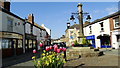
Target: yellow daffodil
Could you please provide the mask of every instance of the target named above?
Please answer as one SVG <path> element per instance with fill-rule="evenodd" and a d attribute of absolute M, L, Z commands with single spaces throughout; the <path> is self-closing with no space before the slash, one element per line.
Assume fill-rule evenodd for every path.
<path fill-rule="evenodd" d="M 51 51 L 48 53 L 53 53 Z"/>
<path fill-rule="evenodd" d="M 44 52 L 42 55 L 43 56 L 45 56 Z"/>
<path fill-rule="evenodd" d="M 46 57 L 41 58 L 44 60 L 45 58 Z"/>
<path fill-rule="evenodd" d="M 32 59 L 35 59 L 35 56 L 33 56 Z"/>
<path fill-rule="evenodd" d="M 63 56 L 64 56 L 64 54 L 60 54 Z"/>
<path fill-rule="evenodd" d="M 46 53 L 47 55 L 49 54 L 47 53 Z"/>
<path fill-rule="evenodd" d="M 40 61 L 37 62 L 40 63 Z"/>
<path fill-rule="evenodd" d="M 49 63 L 47 60 L 45 63 L 48 67 Z"/>
<path fill-rule="evenodd" d="M 43 52 L 46 52 L 44 49 Z"/>

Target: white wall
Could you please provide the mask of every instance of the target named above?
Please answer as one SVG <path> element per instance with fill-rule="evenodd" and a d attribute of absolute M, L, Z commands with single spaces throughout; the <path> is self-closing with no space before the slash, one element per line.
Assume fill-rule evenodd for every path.
<path fill-rule="evenodd" d="M 96 48 L 101 46 L 100 43 L 100 39 L 97 39 L 97 35 L 98 36 L 102 34 L 106 34 L 110 35 L 110 25 L 109 27 L 110 23 L 109 25 L 109 19 L 107 19 L 102 21 L 101 21 L 94 24 L 90 25 L 86 27 L 84 27 L 84 35 L 87 36 L 95 35 L 95 38 Z M 104 31 L 105 32 L 99 32 L 101 31 L 101 27 L 99 23 L 100 23 L 103 22 L 104 27 L 103 25 Z M 91 26 L 92 32 L 90 35 L 90 30 L 89 26 Z"/>
<path fill-rule="evenodd" d="M 31 32 L 31 27 L 30 23 L 26 23 L 25 26 L 25 33 L 30 34 Z"/>
<path fill-rule="evenodd" d="M 25 22 L 15 17 L 10 15 L 3 12 L 2 13 L 2 31 L 10 31 L 7 29 L 8 25 L 7 27 L 8 19 L 9 18 L 11 18 L 13 21 L 13 26 L 12 24 L 13 28 L 13 32 L 20 33 L 20 34 L 24 34 L 24 26 L 23 23 Z M 17 23 L 20 22 L 20 25 L 16 25 L 15 27 L 15 23 Z"/>
<path fill-rule="evenodd" d="M 120 44 L 119 43 L 118 41 L 117 43 L 117 37 L 115 36 L 120 34 L 120 30 L 115 30 L 113 31 L 112 32 L 112 47 L 116 49 L 118 49 Z"/>

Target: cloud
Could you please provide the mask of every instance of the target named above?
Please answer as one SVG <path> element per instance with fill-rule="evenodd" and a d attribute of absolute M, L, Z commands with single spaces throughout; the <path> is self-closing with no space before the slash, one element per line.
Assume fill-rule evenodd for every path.
<path fill-rule="evenodd" d="M 100 13 L 104 11 L 98 10 L 94 10 L 94 13 Z"/>
<path fill-rule="evenodd" d="M 107 8 L 104 10 L 108 12 L 108 14 L 111 14 L 118 11 L 118 8 L 116 7 L 110 7 L 108 8 Z"/>

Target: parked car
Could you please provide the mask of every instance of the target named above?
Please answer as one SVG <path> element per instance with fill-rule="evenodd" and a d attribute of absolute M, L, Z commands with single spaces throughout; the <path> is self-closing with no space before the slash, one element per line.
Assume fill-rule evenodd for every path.
<path fill-rule="evenodd" d="M 66 46 L 65 42 L 58 42 L 60 43 L 56 42 L 51 45 L 54 46 L 55 44 L 59 46 L 57 47 L 66 47 Z"/>

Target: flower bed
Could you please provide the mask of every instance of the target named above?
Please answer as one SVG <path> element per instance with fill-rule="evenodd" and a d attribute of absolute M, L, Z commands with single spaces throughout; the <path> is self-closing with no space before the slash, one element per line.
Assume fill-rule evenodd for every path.
<path fill-rule="evenodd" d="M 37 57 L 35 56 L 32 57 L 35 68 L 62 68 L 64 64 L 65 63 L 66 63 L 64 55 L 62 52 L 62 51 L 65 52 L 66 50 L 66 48 L 62 47 L 58 48 L 58 46 L 56 45 L 52 46 L 47 46 L 46 45 L 45 50 L 44 49 L 42 54 L 41 54 L 39 59 L 35 58 Z M 43 46 L 41 42 L 39 45 L 41 48 Z M 33 53 L 36 53 L 36 50 L 33 50 Z"/>

